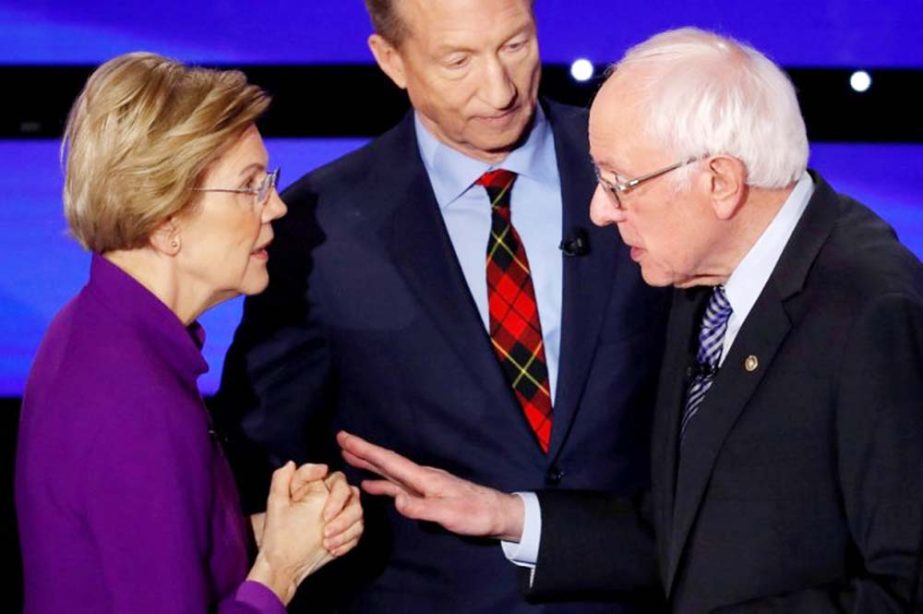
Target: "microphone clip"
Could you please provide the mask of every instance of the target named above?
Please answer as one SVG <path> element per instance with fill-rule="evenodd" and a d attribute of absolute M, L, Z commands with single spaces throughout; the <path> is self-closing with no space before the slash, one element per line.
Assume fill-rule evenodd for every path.
<path fill-rule="evenodd" d="M 694 364 L 687 367 L 686 372 L 687 378 L 692 379 L 696 378 L 707 379 L 714 379 L 719 367 L 704 363 L 695 362 Z"/>
<path fill-rule="evenodd" d="M 589 254 L 589 245 L 586 231 L 582 228 L 573 228 L 569 236 L 563 238 L 559 245 L 559 248 L 565 256 L 575 257 Z"/>

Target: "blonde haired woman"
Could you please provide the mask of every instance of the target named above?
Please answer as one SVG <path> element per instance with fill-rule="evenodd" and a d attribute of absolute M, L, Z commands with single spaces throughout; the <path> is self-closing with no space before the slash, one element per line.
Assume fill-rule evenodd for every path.
<path fill-rule="evenodd" d="M 357 492 L 339 473 L 326 476 L 326 467 L 285 465 L 274 474 L 265 514 L 253 520 L 258 556 L 247 572 L 247 531 L 232 478 L 196 386 L 196 378 L 208 368 L 199 352 L 205 337 L 196 320 L 206 309 L 237 295 L 259 293 L 268 284 L 266 248 L 272 239 L 271 222 L 287 211 L 275 189 L 278 173 L 267 168 L 268 156 L 255 123 L 269 104 L 268 96 L 238 72 L 195 69 L 153 54 L 133 53 L 108 61 L 92 75 L 70 113 L 65 138 L 65 212 L 72 234 L 93 254 L 89 283 L 54 319 L 39 349 L 25 390 L 17 453 L 16 500 L 24 564 L 26 612 L 281 612 L 303 577 L 354 546 L 363 528 Z"/>

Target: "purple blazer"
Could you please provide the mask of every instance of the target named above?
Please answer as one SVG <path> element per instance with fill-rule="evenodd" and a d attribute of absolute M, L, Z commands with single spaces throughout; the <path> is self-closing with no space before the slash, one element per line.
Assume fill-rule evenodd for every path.
<path fill-rule="evenodd" d="M 247 530 L 229 468 L 218 443 L 209 435 L 209 419 L 195 381 L 208 368 L 199 350 L 205 335 L 197 323 L 186 329 L 173 312 L 138 282 L 104 258 L 93 255 L 89 283 L 54 319 L 39 349 L 25 389 L 17 450 L 15 495 L 23 558 L 25 613 L 77 612 L 190 613 L 284 612 L 284 606 L 266 586 L 244 580 L 248 570 Z"/>

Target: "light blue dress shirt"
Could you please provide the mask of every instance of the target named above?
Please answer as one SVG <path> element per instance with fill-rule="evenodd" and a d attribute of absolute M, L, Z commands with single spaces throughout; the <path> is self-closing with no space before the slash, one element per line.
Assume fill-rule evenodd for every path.
<path fill-rule="evenodd" d="M 725 335 L 721 363 L 727 355 L 738 333 L 766 284 L 813 193 L 814 185 L 810 175 L 805 171 L 776 215 L 732 273 L 724 285 L 727 297 L 733 310 Z M 537 560 L 541 535 L 541 518 L 540 503 L 534 493 L 516 493 L 522 498 L 524 505 L 524 517 L 523 532 L 519 543 L 501 542 L 506 557 L 514 564 L 534 569 Z"/>
<path fill-rule="evenodd" d="M 501 163 L 494 165 L 469 157 L 441 142 L 425 128 L 417 115 L 415 121 L 418 146 L 442 216 L 466 281 L 485 327 L 489 332 L 489 318 L 486 273 L 486 252 L 491 223 L 490 203 L 485 188 L 474 183 L 484 172 L 496 169 L 510 170 L 518 175 L 511 194 L 511 212 L 512 222 L 525 246 L 538 306 L 552 399 L 555 394 L 560 352 L 563 275 L 562 254 L 558 248 L 562 236 L 563 210 L 559 175 L 554 147 L 553 134 L 541 108 L 537 107 L 533 126 L 526 142 L 507 156 Z"/>

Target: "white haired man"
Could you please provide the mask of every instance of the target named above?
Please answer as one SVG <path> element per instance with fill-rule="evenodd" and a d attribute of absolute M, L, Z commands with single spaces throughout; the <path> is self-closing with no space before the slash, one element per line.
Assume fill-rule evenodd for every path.
<path fill-rule="evenodd" d="M 918 601 L 923 527 L 923 267 L 880 218 L 850 198 L 837 194 L 818 174 L 806 171 L 807 139 L 794 91 L 782 71 L 757 51 L 727 38 L 689 28 L 660 34 L 630 50 L 601 89 L 590 115 L 590 145 L 600 183 L 590 209 L 596 224 L 615 224 L 648 284 L 676 286 L 652 438 L 652 495 L 641 503 L 598 493 L 542 492 L 517 516 L 508 496 L 420 466 L 347 434 L 339 436 L 347 460 L 387 478 L 366 483 L 366 491 L 394 496 L 399 512 L 436 521 L 456 531 L 527 543 L 540 536 L 529 590 L 534 599 L 576 592 L 633 590 L 658 573 L 672 612 L 884 612 L 912 610 Z M 637 569 L 638 552 L 651 549 L 652 570 Z"/>

